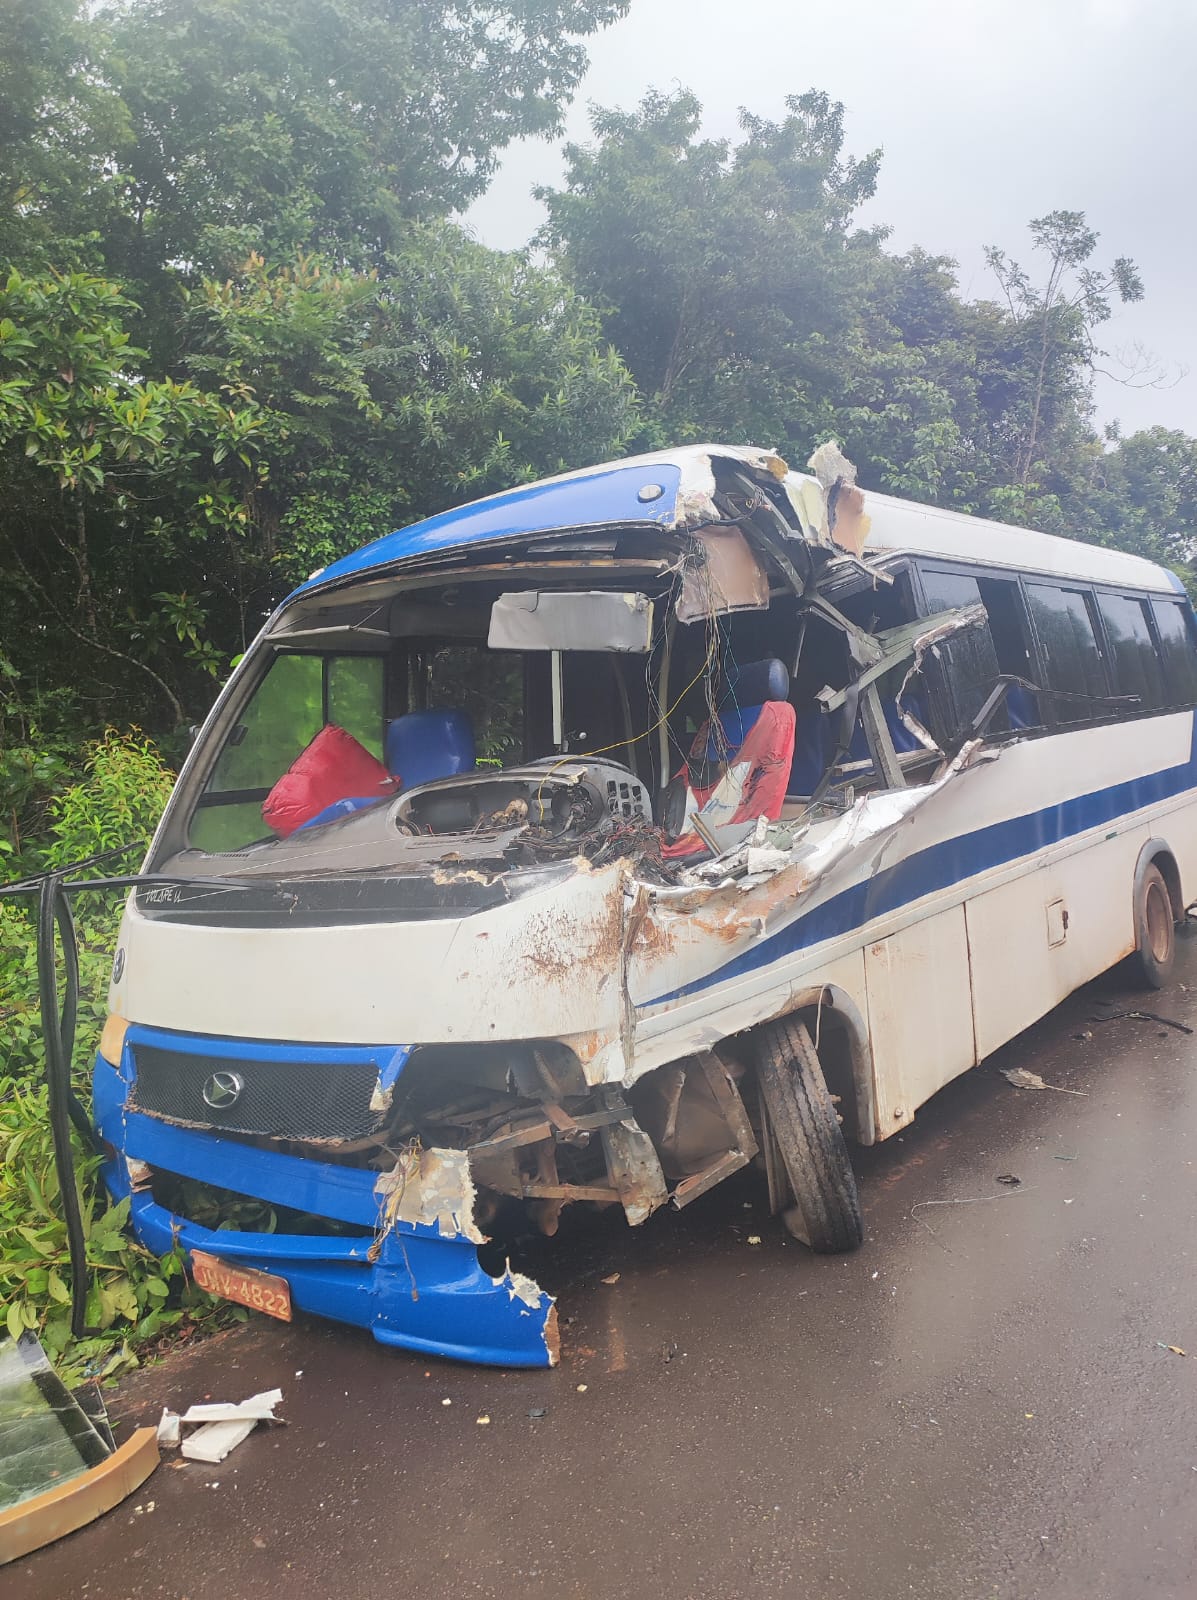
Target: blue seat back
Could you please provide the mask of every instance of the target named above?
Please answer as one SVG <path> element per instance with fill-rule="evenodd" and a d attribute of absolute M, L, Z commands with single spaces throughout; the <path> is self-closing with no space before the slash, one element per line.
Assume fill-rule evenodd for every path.
<path fill-rule="evenodd" d="M 759 719 L 763 704 L 772 701 L 786 701 L 789 691 L 789 674 L 783 663 L 775 658 L 767 658 L 757 662 L 750 662 L 734 667 L 728 672 L 726 690 L 718 710 L 718 719 L 722 733 L 722 742 L 712 726 L 702 756 L 708 762 L 735 755 Z"/>
<path fill-rule="evenodd" d="M 420 784 L 474 770 L 476 763 L 476 750 L 472 724 L 467 713 L 456 709 L 438 709 L 412 712 L 393 720 L 388 727 L 385 740 L 385 761 L 388 769 L 408 789 Z"/>
<path fill-rule="evenodd" d="M 798 796 L 808 796 L 814 792 L 834 751 L 834 733 L 838 726 L 838 713 L 828 714 L 816 706 L 800 713 L 797 720 L 795 751 L 787 793 Z M 900 718 L 894 698 L 882 701 L 882 709 L 896 752 L 902 754 L 921 749 L 920 743 Z M 862 724 L 859 717 L 854 727 L 850 746 L 843 759 L 848 762 L 871 762 L 871 754 Z M 922 697 L 907 693 L 906 708 L 920 722 L 926 723 L 927 713 Z"/>

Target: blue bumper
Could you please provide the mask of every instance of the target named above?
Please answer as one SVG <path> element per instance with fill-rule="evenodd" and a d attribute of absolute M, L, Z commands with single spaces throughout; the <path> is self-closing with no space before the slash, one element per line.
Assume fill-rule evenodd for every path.
<path fill-rule="evenodd" d="M 437 1226 L 396 1222 L 382 1232 L 376 1260 L 368 1260 L 373 1238 L 251 1233 L 210 1229 L 171 1212 L 146 1192 L 131 1189 L 124 1158 L 267 1202 L 375 1232 L 381 1214 L 375 1173 L 279 1153 L 172 1124 L 127 1108 L 126 1100 L 135 1072 L 133 1050 L 140 1039 L 149 1044 L 164 1037 L 155 1030 L 130 1028 L 119 1071 L 97 1056 L 94 1074 L 94 1116 L 100 1136 L 119 1153 L 102 1168 L 106 1184 L 114 1198 L 130 1197 L 130 1218 L 136 1238 L 157 1255 L 176 1245 L 284 1277 L 297 1308 L 369 1330 L 378 1341 L 425 1354 L 500 1366 L 545 1367 L 555 1359 L 555 1319 L 552 1299 L 509 1272 L 494 1280 L 479 1265 L 476 1246 L 463 1236 L 443 1237 Z M 192 1038 L 191 1046 L 201 1053 L 208 1041 Z"/>

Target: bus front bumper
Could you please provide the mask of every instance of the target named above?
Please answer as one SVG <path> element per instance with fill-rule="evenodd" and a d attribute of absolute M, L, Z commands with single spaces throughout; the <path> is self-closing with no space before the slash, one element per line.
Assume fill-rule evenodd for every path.
<path fill-rule="evenodd" d="M 127 1075 L 97 1056 L 94 1077 L 94 1114 L 99 1137 L 117 1153 L 101 1169 L 113 1199 L 130 1198 L 130 1221 L 138 1241 L 157 1255 L 177 1246 L 284 1278 L 296 1308 L 369 1330 L 377 1341 L 425 1354 L 497 1366 L 538 1367 L 553 1365 L 558 1354 L 554 1300 L 512 1269 L 493 1279 L 480 1265 L 476 1245 L 461 1234 L 445 1236 L 437 1225 L 395 1221 L 382 1228 L 376 1173 L 283 1154 L 169 1123 L 126 1108 Z M 139 1175 L 146 1170 L 193 1179 L 255 1199 L 367 1230 L 348 1237 L 244 1232 L 209 1228 L 170 1211 L 130 1178 L 130 1161 Z"/>

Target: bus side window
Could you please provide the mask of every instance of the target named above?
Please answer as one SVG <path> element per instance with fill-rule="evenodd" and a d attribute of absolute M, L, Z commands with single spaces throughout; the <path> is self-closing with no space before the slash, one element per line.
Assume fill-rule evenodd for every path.
<path fill-rule="evenodd" d="M 1038 636 L 1045 670 L 1045 687 L 1085 698 L 1074 700 L 1051 697 L 1050 710 L 1055 723 L 1072 724 L 1111 714 L 1109 708 L 1096 703 L 1108 696 L 1104 667 L 1087 592 L 1051 584 L 1027 583 L 1026 588 L 1030 610 Z"/>
<path fill-rule="evenodd" d="M 990 627 L 974 626 L 940 643 L 935 657 L 941 664 L 940 681 L 935 684 L 936 700 L 954 703 L 944 720 L 954 717 L 955 727 L 944 726 L 937 730 L 944 737 L 951 738 L 971 722 L 992 690 L 1001 668 L 990 621 Z M 921 571 L 923 591 L 928 611 L 933 613 L 985 603 L 988 611 L 989 602 L 982 590 L 1008 588 L 1017 592 L 1014 584 L 980 583 L 973 576 L 925 569 Z M 989 721 L 987 732 L 1005 732 L 1011 724 L 1003 706 Z"/>
<path fill-rule="evenodd" d="M 1001 674 L 1022 679 L 1032 683 L 1036 682 L 1036 669 L 1030 648 L 1028 619 L 1019 586 L 1014 580 L 982 578 L 979 582 L 980 595 L 988 614 L 990 631 L 997 657 L 998 669 Z M 1011 727 L 1018 729 L 1039 728 L 1043 721 L 1039 699 L 1032 691 L 1019 684 L 1008 687 L 1005 703 Z"/>
<path fill-rule="evenodd" d="M 469 716 L 481 765 L 500 766 L 520 760 L 524 746 L 526 690 L 525 657 L 517 652 L 489 651 L 481 640 L 422 640 L 413 648 L 409 671 L 409 710 L 440 709 L 460 710 Z M 548 689 L 547 655 L 542 663 L 533 656 L 532 665 L 544 682 L 546 704 Z M 543 748 L 530 752 L 535 755 L 546 754 L 550 748 L 546 735 Z"/>
<path fill-rule="evenodd" d="M 1110 647 L 1115 692 L 1120 695 L 1137 695 L 1143 710 L 1158 708 L 1166 702 L 1161 664 L 1149 624 L 1146 602 L 1121 595 L 1098 594 L 1098 604 Z"/>
<path fill-rule="evenodd" d="M 1187 706 L 1197 704 L 1197 650 L 1187 606 L 1182 602 L 1153 600 L 1151 604 L 1160 640 L 1167 688 L 1167 704 Z"/>

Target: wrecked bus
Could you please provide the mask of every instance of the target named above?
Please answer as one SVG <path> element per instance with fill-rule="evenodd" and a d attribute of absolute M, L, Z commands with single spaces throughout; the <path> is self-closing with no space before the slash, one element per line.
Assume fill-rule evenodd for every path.
<path fill-rule="evenodd" d="M 607 1207 L 637 1225 L 755 1163 L 773 1209 L 816 1251 L 850 1250 L 863 1234 L 847 1143 L 872 1144 L 906 1126 L 926 1099 L 1105 968 L 1131 954 L 1148 982 L 1163 982 L 1197 867 L 1194 617 L 1175 577 L 1139 557 L 869 494 L 832 446 L 801 476 L 765 450 L 706 446 L 629 459 L 519 488 L 405 528 L 318 572 L 279 607 L 229 681 L 191 751 L 123 917 L 94 1083 L 108 1182 L 151 1250 L 182 1243 L 201 1284 L 279 1316 L 297 1307 L 368 1328 L 379 1342 L 476 1361 L 535 1366 L 556 1359 L 553 1300 L 508 1264 L 507 1243 L 533 1230 L 553 1235 L 566 1206 Z"/>

